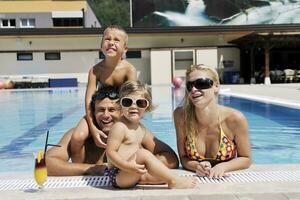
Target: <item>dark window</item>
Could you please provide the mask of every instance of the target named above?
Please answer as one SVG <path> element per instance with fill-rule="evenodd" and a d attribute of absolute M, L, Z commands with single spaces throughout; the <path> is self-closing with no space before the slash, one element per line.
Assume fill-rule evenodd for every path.
<path fill-rule="evenodd" d="M 8 20 L 2 20 L 2 26 L 7 27 L 8 27 Z"/>
<path fill-rule="evenodd" d="M 31 53 L 17 53 L 17 60 L 20 61 L 28 61 L 33 60 L 33 54 Z"/>
<path fill-rule="evenodd" d="M 103 52 L 100 51 L 99 54 L 99 59 L 105 59 L 105 54 L 104 56 Z"/>
<path fill-rule="evenodd" d="M 16 25 L 16 20 L 14 19 L 2 19 L 1 22 L 1 27 L 5 28 L 9 28 L 17 26 Z"/>
<path fill-rule="evenodd" d="M 60 53 L 58 52 L 48 52 L 50 53 L 45 53 L 45 60 L 60 60 L 61 58 Z"/>
<path fill-rule="evenodd" d="M 58 27 L 74 26 L 83 26 L 83 19 L 81 18 L 53 18 L 53 26 Z"/>
<path fill-rule="evenodd" d="M 10 26 L 15 27 L 16 25 L 16 20 L 14 19 L 10 19 Z"/>
<path fill-rule="evenodd" d="M 126 58 L 141 58 L 141 51 L 127 51 L 126 56 Z"/>

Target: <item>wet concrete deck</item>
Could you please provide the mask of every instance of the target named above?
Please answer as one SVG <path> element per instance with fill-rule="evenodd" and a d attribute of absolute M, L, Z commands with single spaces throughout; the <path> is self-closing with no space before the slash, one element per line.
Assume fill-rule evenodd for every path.
<path fill-rule="evenodd" d="M 126 189 L 120 190 L 107 187 L 97 188 L 93 187 L 71 188 L 66 188 L 44 189 L 44 191 L 38 192 L 35 190 L 18 190 L 0 191 L 1 199 L 81 199 L 137 199 L 141 200 L 154 199 L 170 199 L 174 200 L 181 199 L 205 199 L 209 200 L 220 199 L 246 200 L 259 199 L 266 200 L 270 199 L 275 200 L 300 200 L 300 181 L 285 181 L 281 182 L 253 182 L 247 183 L 243 182 L 237 183 L 211 183 L 199 184 L 195 189 L 167 189 L 165 185 L 149 186 L 138 186 L 132 189 Z M 295 164 L 291 165 L 252 165 L 249 169 L 241 171 L 259 172 L 280 171 L 300 171 L 300 164 Z M 33 174 L 27 173 L 21 174 L 0 174 L 0 181 L 7 179 L 21 179 L 33 177 Z M 177 173 L 183 174 L 190 173 L 182 170 L 176 170 Z"/>

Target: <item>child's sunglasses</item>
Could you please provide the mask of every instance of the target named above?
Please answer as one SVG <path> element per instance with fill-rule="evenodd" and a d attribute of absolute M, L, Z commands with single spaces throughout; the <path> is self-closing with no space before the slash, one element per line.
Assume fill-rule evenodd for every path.
<path fill-rule="evenodd" d="M 149 104 L 148 100 L 147 100 L 143 98 L 135 99 L 128 97 L 123 97 L 120 102 L 122 107 L 129 107 L 133 105 L 134 103 L 137 107 L 142 108 L 147 108 Z"/>
<path fill-rule="evenodd" d="M 197 79 L 193 81 L 187 81 L 186 84 L 186 88 L 189 93 L 192 89 L 194 87 L 199 90 L 206 89 L 208 89 L 212 87 L 214 83 L 212 79 L 208 78 L 201 78 Z"/>

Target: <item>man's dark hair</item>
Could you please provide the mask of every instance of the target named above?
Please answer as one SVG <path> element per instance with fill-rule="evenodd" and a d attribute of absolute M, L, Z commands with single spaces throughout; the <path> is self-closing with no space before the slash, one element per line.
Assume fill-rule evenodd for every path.
<path fill-rule="evenodd" d="M 92 113 L 94 114 L 95 112 L 95 104 L 97 100 L 102 100 L 106 98 L 108 98 L 112 100 L 115 100 L 119 98 L 119 92 L 117 87 L 111 86 L 105 86 L 100 88 L 93 94 L 93 95 L 91 99 L 90 105 Z"/>

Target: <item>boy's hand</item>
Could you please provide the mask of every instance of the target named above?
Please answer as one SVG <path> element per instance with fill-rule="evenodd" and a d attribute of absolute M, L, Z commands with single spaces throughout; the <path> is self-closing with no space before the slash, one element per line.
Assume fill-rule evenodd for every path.
<path fill-rule="evenodd" d="M 93 127 L 91 131 L 91 134 L 93 138 L 93 140 L 97 146 L 102 148 L 106 148 L 106 146 L 107 146 L 105 142 L 103 141 L 102 140 L 100 136 L 104 137 L 102 138 L 107 138 L 107 136 L 104 132 L 100 130 L 95 127 Z"/>

